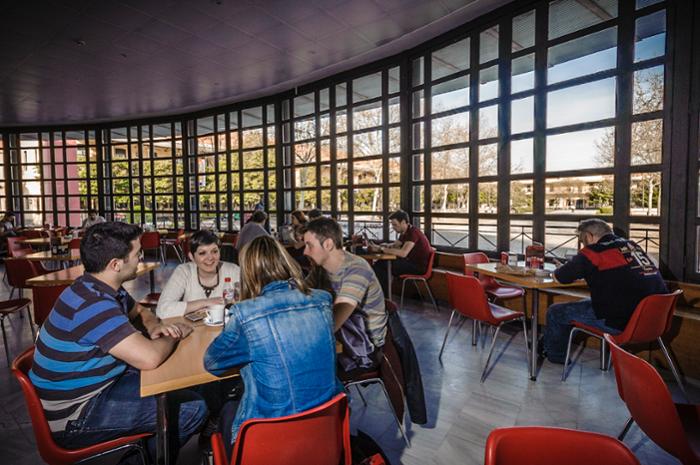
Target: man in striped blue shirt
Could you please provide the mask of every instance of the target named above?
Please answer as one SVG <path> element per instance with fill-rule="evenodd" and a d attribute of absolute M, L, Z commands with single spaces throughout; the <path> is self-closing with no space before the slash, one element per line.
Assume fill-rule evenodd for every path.
<path fill-rule="evenodd" d="M 191 333 L 192 327 L 182 324 L 164 325 L 147 309 L 137 304 L 121 285 L 134 278 L 142 253 L 140 243 L 141 227 L 123 223 L 110 222 L 93 225 L 81 241 L 80 254 L 86 272 L 60 295 L 39 333 L 30 377 L 41 399 L 50 428 L 57 443 L 69 449 L 83 447 L 127 435 L 156 431 L 156 400 L 152 397 L 139 397 L 140 370 L 155 368 L 165 361 L 174 350 L 178 341 Z M 178 411 L 170 428 L 171 457 L 175 457 L 181 444 L 198 431 L 207 414 L 205 403 L 197 394 L 189 391 L 180 391 L 168 397 Z M 148 449 L 152 455 L 156 445 L 151 439 Z M 146 335 L 141 333 L 133 324 L 139 325 Z"/>

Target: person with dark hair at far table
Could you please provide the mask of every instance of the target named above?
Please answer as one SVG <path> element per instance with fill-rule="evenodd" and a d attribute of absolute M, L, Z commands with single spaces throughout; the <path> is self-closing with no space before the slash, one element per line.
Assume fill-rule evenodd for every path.
<path fill-rule="evenodd" d="M 140 371 L 157 368 L 170 356 L 179 341 L 191 333 L 193 327 L 182 323 L 164 325 L 146 308 L 136 303 L 121 285 L 135 278 L 142 253 L 140 242 L 142 231 L 138 226 L 117 222 L 105 222 L 90 227 L 80 242 L 80 256 L 86 272 L 61 294 L 40 330 L 36 343 L 33 365 L 29 375 L 41 400 L 52 433 L 58 445 L 70 449 L 80 448 L 128 435 L 157 431 L 157 410 L 155 397 L 140 397 Z M 167 397 L 175 413 L 169 426 L 171 457 L 176 458 L 178 450 L 200 427 L 207 415 L 206 403 L 193 391 L 181 390 Z M 153 460 L 155 456 L 155 437 L 148 439 L 148 451 Z"/>
<path fill-rule="evenodd" d="M 399 276 L 407 274 L 414 274 L 419 275 L 425 273 L 432 249 L 430 244 L 424 233 L 410 223 L 409 215 L 404 210 L 398 210 L 389 216 L 390 223 L 394 231 L 399 234 L 398 239 L 389 245 L 380 245 L 370 244 L 368 249 L 372 252 L 394 255 L 398 258 L 393 260 L 391 267 L 393 276 Z M 388 275 L 388 269 L 386 260 L 378 260 L 373 267 L 382 285 L 385 297 L 391 299 L 391 290 L 386 288 Z"/>
<path fill-rule="evenodd" d="M 238 237 L 236 244 L 236 250 L 240 253 L 247 244 L 256 238 L 262 236 L 270 236 L 264 225 L 267 220 L 267 214 L 261 210 L 255 210 L 252 214 L 249 220 L 240 231 Z"/>

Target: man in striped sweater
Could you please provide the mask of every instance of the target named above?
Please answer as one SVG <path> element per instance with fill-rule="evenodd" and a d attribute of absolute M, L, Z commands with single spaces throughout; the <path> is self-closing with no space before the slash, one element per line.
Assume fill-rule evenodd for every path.
<path fill-rule="evenodd" d="M 30 377 L 41 399 L 50 428 L 57 443 L 69 449 L 83 447 L 127 435 L 156 431 L 156 400 L 152 397 L 139 397 L 140 370 L 156 368 L 170 356 L 179 340 L 190 334 L 192 327 L 182 324 L 164 325 L 147 309 L 138 305 L 122 286 L 124 282 L 134 279 L 142 253 L 140 243 L 141 230 L 138 226 L 114 222 L 93 225 L 82 239 L 80 251 L 85 273 L 60 295 L 39 333 Z M 199 429 L 207 414 L 205 403 L 198 395 L 189 391 L 180 391 L 169 397 L 178 413 L 171 427 L 171 457 L 175 457 L 180 446 Z M 151 439 L 148 449 L 152 455 L 156 445 Z"/>

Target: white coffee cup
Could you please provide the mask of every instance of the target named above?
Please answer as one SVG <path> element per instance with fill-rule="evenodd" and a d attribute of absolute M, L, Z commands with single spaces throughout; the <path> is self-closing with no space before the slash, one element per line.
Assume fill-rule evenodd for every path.
<path fill-rule="evenodd" d="M 221 304 L 214 304 L 216 305 L 211 305 L 207 308 L 206 312 L 208 321 L 211 324 L 219 324 L 223 323 L 225 310 L 225 305 Z"/>

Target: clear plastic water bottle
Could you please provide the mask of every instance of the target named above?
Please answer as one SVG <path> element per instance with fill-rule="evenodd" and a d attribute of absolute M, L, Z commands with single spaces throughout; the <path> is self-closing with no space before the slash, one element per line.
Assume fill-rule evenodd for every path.
<path fill-rule="evenodd" d="M 235 302 L 235 291 L 230 277 L 226 277 L 224 280 L 223 295 L 224 302 L 227 307 Z"/>

